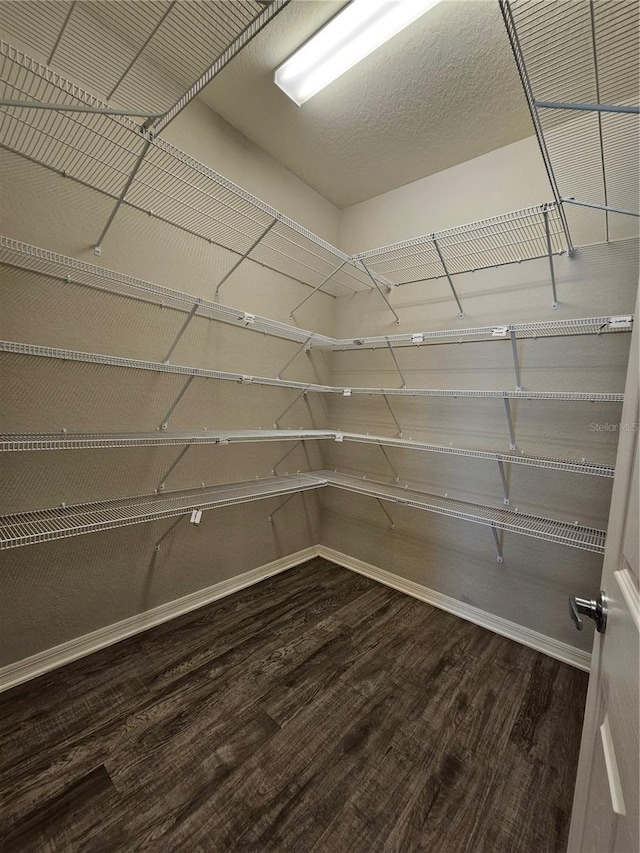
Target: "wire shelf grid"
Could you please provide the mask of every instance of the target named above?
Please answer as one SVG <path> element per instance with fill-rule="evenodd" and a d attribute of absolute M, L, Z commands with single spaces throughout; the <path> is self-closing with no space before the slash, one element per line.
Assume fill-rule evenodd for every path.
<path fill-rule="evenodd" d="M 373 272 L 388 279 L 397 286 L 440 278 L 445 276 L 539 258 L 548 256 L 545 220 L 548 224 L 552 253 L 561 254 L 567 249 L 560 217 L 555 203 L 546 204 L 521 210 L 451 229 L 414 238 L 356 254 L 354 260 L 364 261 Z"/>
<path fill-rule="evenodd" d="M 395 486 L 391 486 L 332 471 L 316 472 L 326 480 L 327 485 L 394 503 L 512 532 L 596 553 L 604 553 L 606 532 L 599 530 L 543 517 L 530 515 L 503 508 L 497 508 L 459 500 L 455 500 Z"/>
<path fill-rule="evenodd" d="M 303 474 L 296 474 L 289 477 L 277 477 L 243 483 L 235 483 L 189 490 L 162 493 L 157 495 L 146 495 L 28 512 L 0 517 L 0 550 L 28 545 L 182 515 L 195 509 L 211 509 L 319 488 L 325 483 L 320 477 Z"/>
<path fill-rule="evenodd" d="M 614 466 L 589 462 L 585 459 L 577 460 L 509 454 L 439 445 L 419 441 L 335 430 L 315 430 L 276 429 L 272 430 L 208 430 L 196 433 L 181 432 L 171 433 L 166 432 L 115 434 L 0 434 L 0 452 L 26 452 L 31 451 L 130 448 L 147 446 L 202 445 L 282 441 L 331 440 L 340 442 L 344 441 L 471 458 L 612 478 L 614 474 Z"/>
<path fill-rule="evenodd" d="M 638 107 L 640 99 L 640 10 L 636 2 L 600 0 L 566 0 L 544 10 L 536 0 L 503 0 L 503 13 L 507 30 L 534 117 L 534 125 L 543 149 L 547 152 L 549 164 L 561 198 L 632 213 L 637 216 L 640 184 L 640 118 L 639 114 L 546 107 L 542 104 L 573 106 Z M 603 240 L 618 239 L 637 233 L 638 220 L 608 214 L 603 210 L 599 215 Z"/>
<path fill-rule="evenodd" d="M 0 352 L 128 368 L 186 375 L 255 385 L 280 387 L 315 393 L 329 393 L 348 397 L 355 395 L 473 398 L 518 399 L 561 401 L 623 402 L 625 394 L 616 392 L 486 390 L 464 389 L 384 388 L 331 386 L 269 377 L 255 376 L 167 363 L 154 362 L 109 355 L 76 351 L 10 341 L 0 341 Z"/>

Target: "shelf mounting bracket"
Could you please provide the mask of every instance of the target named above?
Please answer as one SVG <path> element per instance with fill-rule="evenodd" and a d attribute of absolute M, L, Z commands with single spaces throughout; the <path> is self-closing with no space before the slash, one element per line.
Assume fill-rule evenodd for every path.
<path fill-rule="evenodd" d="M 278 217 L 275 217 L 252 244 L 240 257 L 217 284 L 215 290 L 215 298 L 217 299 L 220 290 L 222 286 L 234 272 L 258 245 L 278 221 Z"/>
<path fill-rule="evenodd" d="M 395 353 L 390 341 L 389 337 L 387 335 L 386 342 L 394 362 L 397 371 L 400 377 L 401 381 L 401 388 L 404 389 L 407 387 L 406 382 L 404 376 L 400 367 Z"/>
<path fill-rule="evenodd" d="M 304 388 L 274 421 L 274 429 L 280 429 L 280 421 L 284 416 L 302 397 L 308 395 L 308 389 Z"/>
<path fill-rule="evenodd" d="M 192 446 L 191 444 L 187 444 L 180 452 L 172 463 L 159 480 L 156 490 L 159 493 L 165 490 L 165 482 L 168 477 L 181 461 Z"/>
<path fill-rule="evenodd" d="M 395 523 L 391 515 L 380 498 L 376 497 L 378 504 L 390 523 L 391 529 L 395 529 Z"/>
<path fill-rule="evenodd" d="M 513 328 L 509 329 L 510 334 L 514 367 L 516 384 L 514 389 L 521 392 L 522 388 L 520 370 L 517 348 L 516 334 Z"/>
<path fill-rule="evenodd" d="M 290 495 L 274 509 L 268 517 L 268 521 L 273 524 L 273 516 L 294 498 L 299 492 L 294 492 Z"/>
<path fill-rule="evenodd" d="M 451 274 L 449 272 L 440 248 L 436 239 L 433 236 L 432 241 L 441 263 L 446 277 L 459 310 L 459 318 L 464 318 L 464 312 L 452 280 Z"/>
<path fill-rule="evenodd" d="M 338 272 L 349 262 L 345 260 L 337 267 L 318 284 L 312 290 L 304 299 L 293 308 L 291 310 L 289 316 L 294 320 L 294 313 L 300 308 L 316 293 Z"/>
<path fill-rule="evenodd" d="M 497 553 L 497 559 L 496 557 L 498 563 L 503 563 L 503 548 L 500 536 L 497 527 L 492 523 L 491 529 L 496 547 Z"/>
<path fill-rule="evenodd" d="M 311 333 L 303 343 L 299 347 L 292 356 L 287 362 L 277 375 L 277 379 L 282 379 L 284 371 L 288 368 L 297 357 L 303 350 L 308 352 L 310 343 L 314 337 L 315 333 Z"/>
<path fill-rule="evenodd" d="M 379 442 L 378 445 L 384 456 L 386 461 L 394 476 L 394 482 L 399 483 L 399 477 L 397 471 L 392 463 L 388 454 L 384 446 Z"/>
<path fill-rule="evenodd" d="M 397 429 L 397 437 L 402 437 L 402 429 L 400 424 L 393 410 L 386 394 L 382 394 L 383 398 L 388 409 L 392 417 Z"/>
<path fill-rule="evenodd" d="M 503 459 L 499 458 L 498 461 L 498 465 L 503 488 L 504 497 L 503 502 L 505 506 L 509 506 L 510 502 L 509 487 L 506 475 L 504 463 Z"/>
<path fill-rule="evenodd" d="M 548 212 L 545 207 L 543 213 L 546 238 L 547 250 L 549 262 L 553 296 L 552 309 L 558 309 L 558 301 L 557 297 L 555 273 L 553 259 L 552 245 L 549 224 Z"/>
<path fill-rule="evenodd" d="M 389 301 L 383 292 L 382 289 L 365 263 L 360 258 L 360 262 L 362 266 L 371 280 L 375 287 L 378 292 L 395 318 L 397 325 L 400 325 L 400 320 L 398 315 L 391 305 Z"/>
<path fill-rule="evenodd" d="M 164 358 L 162 363 L 167 364 L 175 348 L 183 335 L 186 331 L 191 321 L 197 312 L 202 300 L 198 299 L 194 304 L 191 310 L 177 334 Z"/>
<path fill-rule="evenodd" d="M 508 427 L 509 432 L 510 448 L 512 451 L 516 450 L 516 441 L 511 409 L 509 397 L 504 396 L 503 400 Z"/>
<path fill-rule="evenodd" d="M 194 378 L 194 375 L 190 375 L 179 392 L 169 409 L 162 420 L 161 425 L 161 430 L 166 430 L 168 427 L 168 422 L 171 415 L 188 389 Z"/>
<path fill-rule="evenodd" d="M 292 453 L 302 444 L 302 440 L 298 440 L 293 446 L 288 449 L 285 453 L 272 467 L 271 472 L 273 475 L 277 475 L 276 468 Z"/>

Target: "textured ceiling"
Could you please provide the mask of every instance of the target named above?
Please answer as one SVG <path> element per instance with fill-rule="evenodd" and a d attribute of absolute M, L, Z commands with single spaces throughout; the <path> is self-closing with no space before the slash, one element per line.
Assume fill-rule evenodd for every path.
<path fill-rule="evenodd" d="M 297 107 L 273 83 L 273 70 L 342 6 L 343 2 L 293 0 L 200 95 L 222 117 L 336 205 L 345 207 L 465 161 L 534 133 L 499 9 L 496 0 L 445 0 L 301 107 Z"/>

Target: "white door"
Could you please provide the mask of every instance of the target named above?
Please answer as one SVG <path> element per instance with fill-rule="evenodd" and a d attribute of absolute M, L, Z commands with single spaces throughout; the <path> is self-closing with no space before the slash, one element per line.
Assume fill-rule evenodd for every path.
<path fill-rule="evenodd" d="M 635 320 L 626 386 L 601 587 L 608 598 L 608 617 L 605 633 L 596 633 L 568 849 L 570 853 L 640 853 L 639 811 L 640 717 L 639 679 L 640 659 L 640 608 L 638 546 L 639 523 L 638 440 L 638 319 Z M 575 590 L 578 596 L 594 592 Z"/>

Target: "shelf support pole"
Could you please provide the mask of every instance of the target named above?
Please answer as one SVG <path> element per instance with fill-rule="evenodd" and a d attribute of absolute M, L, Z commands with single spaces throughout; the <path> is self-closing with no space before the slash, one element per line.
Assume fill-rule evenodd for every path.
<path fill-rule="evenodd" d="M 77 0 L 73 0 L 71 4 L 57 36 L 54 44 L 47 59 L 47 65 L 50 66 L 67 26 L 75 8 Z"/>
<path fill-rule="evenodd" d="M 166 471 L 161 477 L 155 492 L 163 492 L 165 487 L 165 482 L 168 477 L 181 461 L 192 446 L 191 444 L 187 444 L 180 452 L 176 458 Z"/>
<path fill-rule="evenodd" d="M 7 99 L 0 99 L 0 106 L 27 109 L 45 110 L 49 111 L 92 114 L 100 115 L 132 117 L 146 118 L 150 117 L 148 112 L 125 109 L 114 109 L 107 107 L 94 107 L 87 105 L 60 104 L 48 102 L 41 102 L 36 100 L 30 101 Z"/>
<path fill-rule="evenodd" d="M 510 444 L 510 450 L 516 450 L 516 444 L 515 435 L 509 398 L 505 396 L 503 399 L 504 405 L 508 425 Z"/>
<path fill-rule="evenodd" d="M 492 523 L 491 529 L 494 539 L 496 547 L 497 553 L 497 563 L 503 563 L 503 549 L 499 534 L 496 526 Z"/>
<path fill-rule="evenodd" d="M 294 492 L 285 499 L 285 500 L 276 507 L 268 517 L 268 521 L 273 524 L 273 516 L 294 498 L 299 492 Z"/>
<path fill-rule="evenodd" d="M 389 521 L 390 523 L 391 529 L 395 529 L 395 523 L 392 517 L 389 512 L 384 505 L 381 499 L 376 497 L 376 499 L 381 509 Z"/>
<path fill-rule="evenodd" d="M 504 496 L 503 501 L 504 505 L 508 506 L 510 503 L 509 487 L 507 479 L 503 460 L 498 458 L 498 463 L 503 489 Z"/>
<path fill-rule="evenodd" d="M 519 362 L 517 348 L 516 335 L 514 329 L 510 327 L 510 334 L 514 367 L 516 383 L 515 390 L 520 391 L 522 390 Z"/>
<path fill-rule="evenodd" d="M 640 217 L 640 213 L 624 209 L 601 204 L 579 201 L 574 198 L 567 198 L 563 197 L 562 202 L 570 204 L 600 210 L 636 217 Z"/>
<path fill-rule="evenodd" d="M 389 338 L 387 335 L 386 341 L 397 371 L 400 377 L 401 381 L 401 388 L 404 389 L 407 387 L 405 379 L 392 346 Z"/>
<path fill-rule="evenodd" d="M 378 443 L 378 445 L 384 456 L 386 461 L 388 464 L 394 476 L 394 480 L 397 484 L 399 481 L 399 477 L 397 471 L 392 463 L 386 450 L 382 444 Z"/>
<path fill-rule="evenodd" d="M 338 272 L 349 262 L 345 260 L 337 267 L 316 286 L 312 290 L 304 299 L 293 308 L 291 310 L 289 315 L 293 320 L 294 316 L 294 312 L 298 310 L 303 305 L 316 293 Z"/>
<path fill-rule="evenodd" d="M 161 423 L 161 429 L 165 431 L 168 427 L 168 422 L 169 418 L 186 392 L 194 378 L 194 375 L 190 375 L 179 392 L 163 419 Z"/>
<path fill-rule="evenodd" d="M 543 211 L 547 248 L 550 269 L 553 297 L 552 308 L 557 310 L 558 306 L 555 273 L 553 261 L 552 245 L 549 225 L 548 212 L 546 209 Z"/>
<path fill-rule="evenodd" d="M 177 334 L 168 351 L 164 358 L 162 363 L 167 364 L 175 348 L 183 335 L 186 331 L 191 321 L 197 312 L 201 302 L 200 298 L 194 304 L 191 310 Z"/>
<path fill-rule="evenodd" d="M 369 269 L 364 262 L 365 261 L 359 260 L 380 295 L 395 318 L 397 325 L 400 325 L 400 320 L 396 312 L 391 305 L 380 286 Z"/>
<path fill-rule="evenodd" d="M 298 440 L 293 446 L 289 448 L 281 458 L 272 466 L 271 473 L 276 476 L 276 469 L 290 454 L 294 452 L 296 448 L 302 444 L 302 440 Z"/>
<path fill-rule="evenodd" d="M 435 238 L 432 238 L 433 243 L 441 263 L 459 310 L 459 317 L 464 318 L 464 312 L 456 291 L 452 279 L 437 241 Z"/>
<path fill-rule="evenodd" d="M 402 437 L 402 429 L 400 424 L 389 402 L 387 395 L 383 394 L 383 398 L 388 409 L 392 417 L 398 431 L 397 433 L 397 437 Z"/>
<path fill-rule="evenodd" d="M 215 289 L 215 294 L 214 298 L 217 298 L 220 290 L 222 286 L 233 273 L 258 245 L 278 221 L 278 218 L 274 218 L 247 250 L 245 251 L 231 268 L 218 283 Z"/>
<path fill-rule="evenodd" d="M 290 409 L 304 396 L 308 394 L 307 388 L 303 389 L 279 416 L 275 419 L 274 424 L 274 428 L 280 429 L 279 422 Z"/>
<path fill-rule="evenodd" d="M 160 545 L 169 534 L 178 526 L 185 516 L 186 515 L 181 515 L 172 523 L 157 541 L 154 547 L 154 555 L 153 560 L 155 558 L 155 554 L 160 550 Z"/>
<path fill-rule="evenodd" d="M 123 202 L 152 143 L 152 137 L 147 135 L 144 145 L 112 211 L 100 235 L 94 248 L 94 254 L 100 257 L 102 243 L 108 232 L 112 224 L 119 209 Z"/>
<path fill-rule="evenodd" d="M 298 348 L 293 355 L 287 362 L 277 375 L 277 379 L 281 379 L 284 372 L 291 364 L 303 350 L 309 351 L 309 345 L 315 334 L 316 333 L 312 333 Z"/>

